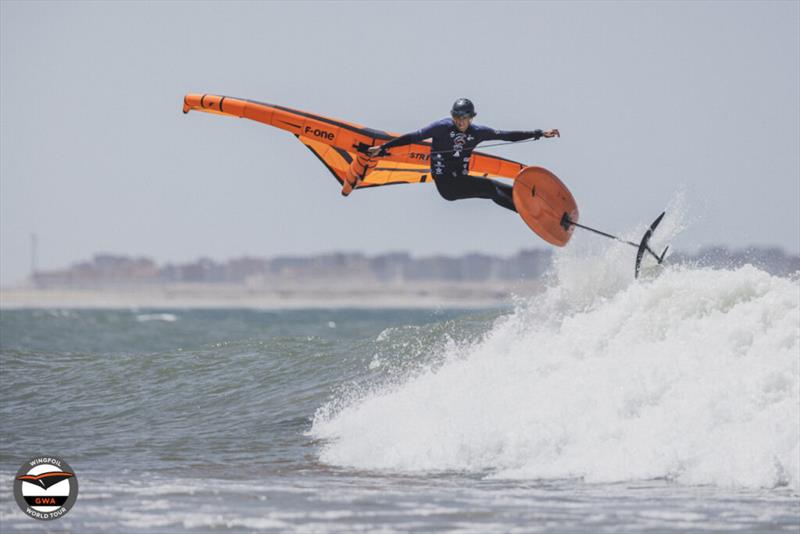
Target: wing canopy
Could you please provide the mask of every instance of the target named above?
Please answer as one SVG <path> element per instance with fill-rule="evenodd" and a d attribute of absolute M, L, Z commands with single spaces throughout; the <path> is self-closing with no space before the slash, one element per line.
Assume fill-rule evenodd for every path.
<path fill-rule="evenodd" d="M 422 183 L 430 181 L 430 169 L 425 165 L 396 162 L 383 159 L 378 159 L 375 166 L 365 177 L 359 188 L 406 183 Z M 351 153 L 303 136 L 297 138 L 311 150 L 341 184 L 348 170 L 355 159 L 355 154 Z"/>

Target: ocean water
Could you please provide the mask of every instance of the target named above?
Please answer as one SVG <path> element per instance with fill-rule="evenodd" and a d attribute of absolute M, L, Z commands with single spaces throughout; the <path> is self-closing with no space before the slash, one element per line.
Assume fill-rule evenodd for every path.
<path fill-rule="evenodd" d="M 0 525 L 2 531 L 143 532 L 207 531 L 342 532 L 798 532 L 800 528 L 800 280 L 774 277 L 755 268 L 670 267 L 631 282 L 630 251 L 610 247 L 599 255 L 561 256 L 542 293 L 518 297 L 514 308 L 491 310 L 4 310 L 0 315 Z M 13 474 L 29 456 L 60 455 L 76 470 L 80 485 L 79 501 L 64 518 L 44 524 L 28 518 L 17 508 L 11 493 Z"/>

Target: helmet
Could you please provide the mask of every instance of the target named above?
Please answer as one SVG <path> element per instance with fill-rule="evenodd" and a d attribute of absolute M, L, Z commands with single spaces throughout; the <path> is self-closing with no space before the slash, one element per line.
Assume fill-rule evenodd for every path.
<path fill-rule="evenodd" d="M 451 111 L 451 115 L 461 117 L 472 117 L 476 116 L 475 108 L 473 103 L 469 99 L 465 98 L 460 98 L 454 102 Z"/>

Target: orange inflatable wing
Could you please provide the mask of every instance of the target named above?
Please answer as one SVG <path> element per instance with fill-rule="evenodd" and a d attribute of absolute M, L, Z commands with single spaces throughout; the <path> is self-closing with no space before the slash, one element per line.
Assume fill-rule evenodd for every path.
<path fill-rule="evenodd" d="M 341 185 L 349 181 L 359 183 L 359 188 L 405 183 L 422 183 L 431 182 L 429 164 L 431 143 L 420 143 L 394 148 L 386 155 L 379 158 L 368 158 L 365 153 L 368 147 L 379 145 L 397 136 L 397 134 L 372 129 L 356 124 L 281 106 L 231 97 L 208 94 L 187 94 L 184 99 L 183 113 L 193 110 L 253 120 L 288 131 L 293 134 L 315 154 Z M 470 175 L 481 177 L 499 177 L 513 179 L 524 166 L 520 163 L 480 152 L 473 152 L 470 168 Z"/>
<path fill-rule="evenodd" d="M 340 184 L 343 184 L 348 170 L 350 167 L 353 159 L 351 154 L 345 151 L 323 143 L 301 136 L 297 136 L 300 141 L 309 148 L 326 168 L 330 171 Z"/>
<path fill-rule="evenodd" d="M 377 158 L 374 165 L 367 174 L 358 188 L 372 187 L 386 185 L 410 183 L 423 183 L 430 180 L 430 169 L 425 165 L 401 163 Z M 343 185 L 348 171 L 356 159 L 357 155 L 299 135 L 298 139 L 309 148 L 334 176 L 339 183 Z"/>
<path fill-rule="evenodd" d="M 496 156 L 474 151 L 470 163 L 470 174 L 485 177 L 498 177 L 514 179 L 520 171 L 526 167 L 521 163 Z"/>

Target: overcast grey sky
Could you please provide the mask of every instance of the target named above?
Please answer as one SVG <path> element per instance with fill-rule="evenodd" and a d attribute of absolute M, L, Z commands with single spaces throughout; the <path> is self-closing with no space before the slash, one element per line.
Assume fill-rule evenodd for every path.
<path fill-rule="evenodd" d="M 0 284 L 17 283 L 29 273 L 30 234 L 38 234 L 40 269 L 59 268 L 101 251 L 149 256 L 161 262 L 210 258 L 349 250 L 371 253 L 406 249 L 416 254 L 482 252 L 510 254 L 521 248 L 546 247 L 517 216 L 486 201 L 445 202 L 430 184 L 377 188 L 341 198 L 338 185 L 311 153 L 288 133 L 253 122 L 197 113 L 181 114 L 182 96 L 189 91 L 215 93 L 286 105 L 391 131 L 406 132 L 446 115 L 453 100 L 464 95 L 476 102 L 479 123 L 505 129 L 560 128 L 563 138 L 489 149 L 499 155 L 550 168 L 569 185 L 580 206 L 582 221 L 618 233 L 650 220 L 683 188 L 692 225 L 674 246 L 685 249 L 716 243 L 732 246 L 775 245 L 797 254 L 800 247 L 800 2 L 519 2 L 426 3 L 2 2 L 0 6 Z"/>

